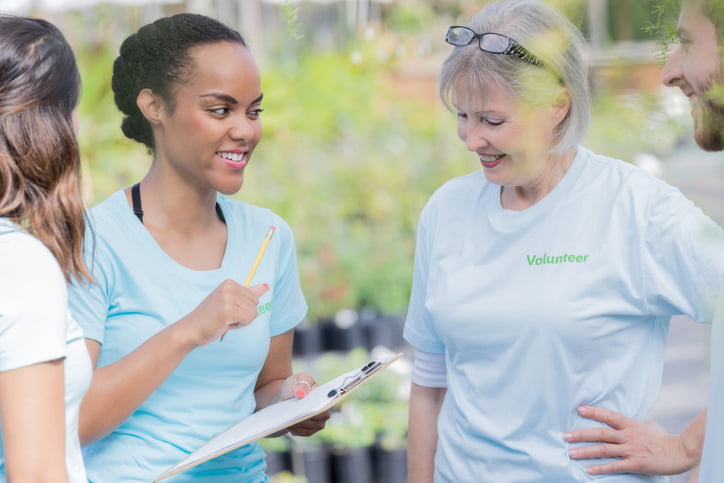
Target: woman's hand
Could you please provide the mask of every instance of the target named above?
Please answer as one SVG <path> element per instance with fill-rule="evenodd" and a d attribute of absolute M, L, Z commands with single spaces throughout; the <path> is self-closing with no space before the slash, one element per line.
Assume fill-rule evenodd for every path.
<path fill-rule="evenodd" d="M 259 297 L 269 290 L 269 286 L 265 284 L 258 285 L 247 288 L 232 280 L 225 280 L 212 292 L 190 313 L 178 322 L 185 332 L 191 344 L 195 347 L 204 346 L 215 340 L 217 340 L 229 330 L 238 328 L 248 325 L 257 317 Z"/>
<path fill-rule="evenodd" d="M 311 375 L 304 373 L 299 373 L 288 377 L 283 383 L 281 391 L 281 400 L 289 399 L 295 397 L 302 400 L 311 390 L 318 386 Z M 325 427 L 326 422 L 330 417 L 330 411 L 328 410 L 321 413 L 294 425 L 289 428 L 289 432 L 296 436 L 310 436 L 321 430 Z"/>
<path fill-rule="evenodd" d="M 667 433 L 654 422 L 640 422 L 613 411 L 589 406 L 583 406 L 578 409 L 581 416 L 605 423 L 610 427 L 577 430 L 567 432 L 564 439 L 568 442 L 596 442 L 600 444 L 569 450 L 569 456 L 574 459 L 619 458 L 614 461 L 588 467 L 587 472 L 593 475 L 628 472 L 661 475 L 670 475 L 682 473 L 691 469 L 698 463 L 700 452 L 696 450 L 696 442 L 692 445 L 683 435 L 674 435 Z"/>

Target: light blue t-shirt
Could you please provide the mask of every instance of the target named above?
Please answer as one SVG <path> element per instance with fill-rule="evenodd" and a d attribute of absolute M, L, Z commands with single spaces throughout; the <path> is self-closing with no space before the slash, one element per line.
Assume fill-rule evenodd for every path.
<path fill-rule="evenodd" d="M 448 388 L 438 420 L 439 437 L 435 461 L 435 482 L 503 482 L 560 483 L 599 480 L 616 483 L 661 481 L 660 477 L 626 474 L 595 477 L 587 474 L 584 469 L 603 460 L 573 460 L 567 456 L 571 445 L 564 440 L 565 431 L 597 426 L 597 422 L 579 417 L 577 407 L 586 404 L 614 410 L 641 421 L 646 419 L 659 394 L 666 337 L 671 315 L 684 313 L 699 321 L 711 321 L 716 291 L 724 273 L 724 232 L 677 190 L 628 163 L 596 155 L 581 146 L 572 165 L 558 185 L 543 199 L 524 211 L 506 211 L 500 204 L 500 186 L 487 182 L 482 171 L 449 181 L 432 196 L 420 218 L 412 293 L 404 334 L 407 340 L 422 351 L 445 354 Z"/>
<path fill-rule="evenodd" d="M 720 482 L 724 480 L 724 286 L 722 286 L 718 305 L 712 329 L 710 345 L 710 389 L 705 439 L 699 478 L 700 483 Z"/>
<path fill-rule="evenodd" d="M 109 435 L 85 448 L 84 454 L 89 478 L 92 483 L 149 481 L 198 448 L 207 440 L 253 412 L 255 408 L 254 385 L 267 356 L 270 338 L 293 329 L 305 316 L 307 308 L 299 283 L 293 236 L 289 226 L 270 210 L 260 208 L 219 195 L 217 199 L 226 219 L 228 238 L 221 268 L 207 271 L 192 270 L 177 263 L 163 251 L 133 213 L 122 190 L 89 211 L 93 234 L 88 238 L 92 272 L 97 285 L 72 287 L 69 295 L 71 308 L 86 337 L 102 343 L 97 367 L 103 367 L 124 357 L 157 332 L 187 315 L 224 280 L 231 279 L 243 284 L 271 225 L 276 229 L 251 284 L 268 283 L 271 289 L 259 299 L 259 315 L 250 325 L 227 333 L 223 340 L 193 350 L 159 388 L 124 422 Z M 258 444 L 250 444 L 170 478 L 169 482 L 237 481 L 252 482 L 266 481 L 264 454 Z"/>

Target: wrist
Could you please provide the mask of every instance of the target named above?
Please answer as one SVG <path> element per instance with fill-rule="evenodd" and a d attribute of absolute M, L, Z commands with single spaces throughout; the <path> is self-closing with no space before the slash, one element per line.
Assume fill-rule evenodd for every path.
<path fill-rule="evenodd" d="M 702 446 L 697 438 L 691 436 L 685 431 L 677 436 L 678 442 L 685 459 L 686 465 L 686 471 L 690 470 L 697 466 L 700 462 L 702 453 Z"/>
<path fill-rule="evenodd" d="M 195 330 L 192 330 L 195 324 L 190 320 L 191 314 L 190 314 L 164 329 L 169 332 L 168 333 L 171 343 L 180 350 L 184 352 L 190 352 L 194 349 L 202 345 L 199 340 L 198 335 Z"/>

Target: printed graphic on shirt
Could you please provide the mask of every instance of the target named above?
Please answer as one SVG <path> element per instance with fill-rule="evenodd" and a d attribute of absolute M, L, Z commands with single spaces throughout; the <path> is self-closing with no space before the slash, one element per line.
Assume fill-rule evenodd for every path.
<path fill-rule="evenodd" d="M 261 316 L 261 314 L 270 313 L 272 308 L 272 303 L 271 301 L 264 304 L 259 305 L 258 308 L 258 312 Z"/>
<path fill-rule="evenodd" d="M 552 256 L 545 253 L 541 256 L 537 255 L 526 255 L 527 262 L 529 266 L 538 266 L 548 264 L 579 263 L 586 263 L 590 255 L 580 255 L 568 254 L 558 255 Z"/>

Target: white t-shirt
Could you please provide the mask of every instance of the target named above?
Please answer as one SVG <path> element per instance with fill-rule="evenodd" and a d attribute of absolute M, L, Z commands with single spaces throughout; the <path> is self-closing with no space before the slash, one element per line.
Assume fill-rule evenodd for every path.
<path fill-rule="evenodd" d="M 6 371 L 53 360 L 64 358 L 66 414 L 66 463 L 71 483 L 87 482 L 78 436 L 78 414 L 81 401 L 88 388 L 92 376 L 90 360 L 81 329 L 72 318 L 67 307 L 67 292 L 66 283 L 57 261 L 42 243 L 6 219 L 0 217 L 0 371 Z M 5 479 L 2 443 L 0 439 L 0 481 Z"/>
<path fill-rule="evenodd" d="M 627 163 L 601 156 L 579 146 L 575 160 L 563 179 L 545 198 L 524 211 L 506 211 L 500 204 L 500 186 L 489 183 L 481 171 L 448 182 L 433 195 L 420 217 L 413 286 L 405 330 L 405 339 L 424 352 L 445 354 L 448 390 L 438 420 L 439 437 L 435 461 L 436 482 L 511 482 L 560 483 L 597 480 L 616 483 L 661 481 L 661 477 L 626 474 L 591 477 L 584 468 L 606 460 L 574 460 L 568 457 L 570 446 L 564 439 L 565 431 L 598 426 L 595 421 L 578 416 L 576 407 L 585 404 L 611 409 L 638 420 L 646 420 L 659 393 L 669 318 L 674 314 L 685 314 L 698 321 L 709 322 L 724 269 L 724 233 L 676 189 Z"/>
<path fill-rule="evenodd" d="M 705 439 L 700 471 L 699 481 L 703 483 L 724 481 L 724 286 L 723 284 L 720 296 L 716 314 L 712 329 L 710 342 L 711 346 L 710 356 L 711 360 L 710 389 Z"/>

